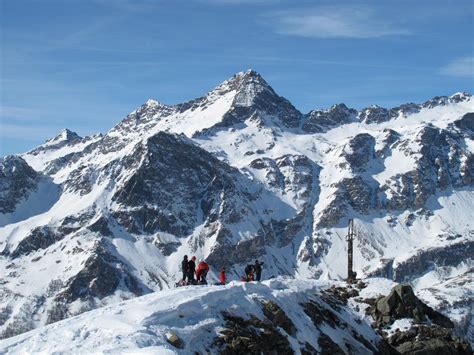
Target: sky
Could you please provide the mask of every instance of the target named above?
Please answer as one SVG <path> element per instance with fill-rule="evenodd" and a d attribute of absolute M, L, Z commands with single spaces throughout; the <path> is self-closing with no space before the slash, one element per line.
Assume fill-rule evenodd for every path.
<path fill-rule="evenodd" d="M 0 0 L 0 156 L 25 152 L 57 134 L 64 127 L 83 136 L 107 131 L 129 113 L 150 98 L 169 104 L 177 104 L 201 96 L 235 73 L 251 68 L 259 72 L 278 94 L 287 98 L 303 113 L 342 102 L 357 109 L 375 104 L 390 108 L 406 102 L 422 102 L 436 95 L 449 95 L 461 91 L 474 92 L 474 2 L 469 0 L 445 1 L 432 0 L 366 1 L 227 0 Z"/>

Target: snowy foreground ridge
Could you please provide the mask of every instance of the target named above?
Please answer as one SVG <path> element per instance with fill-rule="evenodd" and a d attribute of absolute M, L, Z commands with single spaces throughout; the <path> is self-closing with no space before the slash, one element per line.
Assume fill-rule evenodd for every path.
<path fill-rule="evenodd" d="M 105 306 L 156 292 L 152 297 L 164 297 L 181 276 L 180 263 L 185 254 L 207 259 L 211 269 L 209 277 L 215 283 L 220 269 L 226 266 L 229 280 L 239 280 L 246 264 L 264 261 L 263 279 L 281 275 L 297 279 L 336 283 L 347 277 L 345 237 L 348 219 L 353 218 L 358 232 L 354 244 L 354 268 L 360 279 L 384 278 L 392 282 L 410 284 L 419 298 L 454 321 L 456 333 L 474 343 L 473 301 L 474 211 L 474 101 L 468 92 L 436 97 L 421 103 L 409 103 L 388 109 L 375 105 L 357 111 L 342 104 L 301 114 L 287 99 L 279 96 L 259 74 L 251 70 L 234 75 L 202 97 L 175 106 L 148 100 L 104 134 L 82 137 L 66 129 L 28 153 L 0 158 L 0 339 L 6 339 Z M 237 292 L 243 287 L 235 285 L 228 293 Z"/>
<path fill-rule="evenodd" d="M 246 320 L 253 316 L 263 320 L 266 318 L 262 305 L 269 301 L 281 308 L 289 319 L 288 324 L 293 324 L 294 331 L 283 323 L 279 324 L 278 338 L 287 339 L 284 347 L 298 353 L 305 348 L 319 351 L 323 350 L 326 342 L 337 344 L 346 352 L 350 351 L 357 354 L 369 353 L 375 350 L 382 339 L 368 324 L 362 315 L 357 314 L 350 306 L 332 308 L 324 299 L 324 290 L 328 288 L 328 282 L 277 279 L 260 283 L 248 283 L 234 282 L 225 286 L 195 286 L 159 292 L 89 312 L 0 342 L 0 351 L 10 354 L 20 354 L 41 352 L 48 353 L 94 353 L 98 352 L 162 354 L 184 352 L 217 352 L 220 346 L 216 340 L 227 327 L 225 316 L 228 313 Z M 327 319 L 318 320 L 305 313 L 304 309 L 310 301 L 328 313 Z M 364 292 L 364 296 L 375 294 L 382 287 L 386 286 L 386 282 L 375 280 Z M 183 341 L 179 349 L 167 342 L 171 333 L 176 335 Z"/>

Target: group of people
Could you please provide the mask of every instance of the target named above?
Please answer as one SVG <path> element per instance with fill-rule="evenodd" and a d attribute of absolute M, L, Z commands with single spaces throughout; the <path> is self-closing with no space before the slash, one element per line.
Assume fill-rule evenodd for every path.
<path fill-rule="evenodd" d="M 182 282 L 185 284 L 207 284 L 206 277 L 209 270 L 209 267 L 205 260 L 201 260 L 200 259 L 196 269 L 196 258 L 194 255 L 189 261 L 187 256 L 185 254 L 181 264 L 182 268 L 183 275 Z"/>
<path fill-rule="evenodd" d="M 245 281 L 249 282 L 252 281 L 259 281 L 261 280 L 262 266 L 265 262 L 260 262 L 256 259 L 255 264 L 248 264 L 245 269 Z"/>
<path fill-rule="evenodd" d="M 189 261 L 187 255 L 184 255 L 181 265 L 182 273 L 182 279 L 176 286 L 182 286 L 191 284 L 194 285 L 198 284 L 203 285 L 207 284 L 206 278 L 209 270 L 209 266 L 206 261 L 201 259 L 196 268 L 196 258 L 194 255 Z M 242 281 L 260 281 L 261 277 L 263 263 L 256 260 L 254 264 L 250 264 L 246 266 L 245 271 L 246 276 L 242 277 Z M 219 285 L 226 285 L 227 280 L 225 267 L 222 266 L 219 277 Z"/>

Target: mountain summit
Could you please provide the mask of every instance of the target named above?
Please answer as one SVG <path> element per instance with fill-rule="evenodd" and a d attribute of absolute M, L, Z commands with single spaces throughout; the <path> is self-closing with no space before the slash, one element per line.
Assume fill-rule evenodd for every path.
<path fill-rule="evenodd" d="M 287 100 L 276 93 L 261 76 L 260 74 L 253 70 L 249 70 L 237 74 L 232 78 L 223 83 L 220 87 L 228 86 L 231 90 L 235 90 L 236 94 L 232 104 L 233 111 L 228 114 L 231 116 L 230 122 L 239 120 L 239 116 L 244 116 L 249 117 L 253 115 L 270 116 L 278 119 L 287 127 L 298 127 L 302 114 Z"/>

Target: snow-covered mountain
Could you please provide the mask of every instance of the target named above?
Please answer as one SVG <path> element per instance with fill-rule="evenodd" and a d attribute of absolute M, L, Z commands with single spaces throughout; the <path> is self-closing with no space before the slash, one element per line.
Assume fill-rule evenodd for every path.
<path fill-rule="evenodd" d="M 385 277 L 397 282 L 410 282 L 421 299 L 451 317 L 457 323 L 457 332 L 474 341 L 472 306 L 474 239 L 473 215 L 474 157 L 474 103 L 470 94 L 460 93 L 447 97 L 436 97 L 421 104 L 411 103 L 388 109 L 373 105 L 358 111 L 341 104 L 303 114 L 276 93 L 256 71 L 240 72 L 202 97 L 173 107 L 150 99 L 105 134 L 82 138 L 67 130 L 28 153 L 0 158 L 0 333 L 3 338 L 129 298 L 172 287 L 179 276 L 180 262 L 184 254 L 207 258 L 213 272 L 226 265 L 234 280 L 242 274 L 244 265 L 258 258 L 265 262 L 264 276 L 288 275 L 301 279 L 340 280 L 346 277 L 345 237 L 348 218 L 354 218 L 358 230 L 354 259 L 358 277 Z"/>

